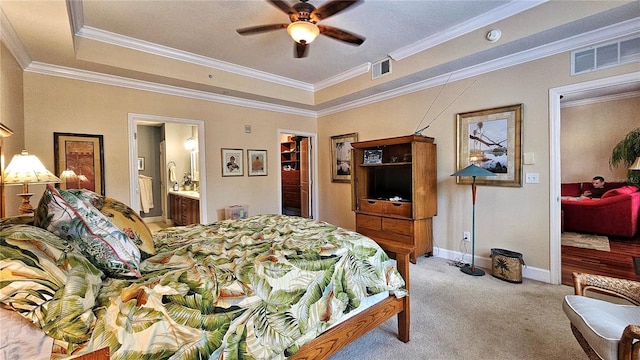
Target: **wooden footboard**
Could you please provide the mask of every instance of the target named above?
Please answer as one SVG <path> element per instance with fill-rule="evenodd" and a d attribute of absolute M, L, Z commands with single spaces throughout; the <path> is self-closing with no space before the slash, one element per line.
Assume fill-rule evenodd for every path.
<path fill-rule="evenodd" d="M 394 296 L 389 296 L 388 298 L 327 331 L 320 336 L 304 346 L 289 359 L 325 359 L 368 332 L 386 321 L 394 315 L 398 314 L 398 338 L 404 342 L 408 342 L 410 338 L 410 301 L 408 296 L 399 299 Z M 414 250 L 413 246 L 388 242 L 377 241 L 384 250 L 396 259 L 398 270 L 405 280 L 407 290 L 410 290 L 409 271 L 409 263 L 410 255 Z"/>

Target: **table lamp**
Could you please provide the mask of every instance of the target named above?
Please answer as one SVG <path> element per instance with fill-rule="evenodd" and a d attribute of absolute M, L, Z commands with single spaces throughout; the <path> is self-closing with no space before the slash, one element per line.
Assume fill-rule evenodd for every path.
<path fill-rule="evenodd" d="M 472 202 L 473 206 L 472 219 L 472 232 L 471 236 L 472 250 L 472 261 L 471 266 L 465 266 L 461 268 L 461 271 L 469 275 L 477 276 L 481 276 L 485 274 L 484 270 L 475 268 L 475 214 L 476 192 L 476 176 L 496 176 L 496 174 L 470 163 L 469 166 L 451 175 L 452 176 L 472 176 Z"/>
<path fill-rule="evenodd" d="M 59 183 L 61 180 L 45 168 L 41 161 L 34 155 L 30 155 L 25 149 L 18 155 L 14 155 L 11 161 L 5 170 L 3 179 L 4 185 L 10 186 L 13 185 L 23 185 L 23 192 L 17 195 L 22 197 L 22 203 L 19 208 L 19 214 L 33 213 L 33 208 L 30 203 L 29 200 L 33 193 L 29 193 L 28 184 L 38 184 Z"/>

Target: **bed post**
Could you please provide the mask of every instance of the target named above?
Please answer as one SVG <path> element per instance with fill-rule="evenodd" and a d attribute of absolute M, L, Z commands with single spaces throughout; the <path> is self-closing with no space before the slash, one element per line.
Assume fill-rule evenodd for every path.
<path fill-rule="evenodd" d="M 397 269 L 405 280 L 406 288 L 409 294 L 403 298 L 404 306 L 404 310 L 397 314 L 398 326 L 398 338 L 402 341 L 407 343 L 410 339 L 410 272 L 409 268 L 410 256 L 415 250 L 415 246 L 411 245 L 388 241 L 381 239 L 374 239 L 391 257 L 395 258 Z"/>

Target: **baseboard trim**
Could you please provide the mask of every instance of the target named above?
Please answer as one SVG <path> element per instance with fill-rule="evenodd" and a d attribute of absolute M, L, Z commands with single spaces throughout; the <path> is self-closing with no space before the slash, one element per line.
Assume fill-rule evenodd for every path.
<path fill-rule="evenodd" d="M 547 283 L 551 283 L 551 275 L 550 270 L 533 267 L 524 265 L 522 273 L 522 277 L 527 279 L 539 281 Z M 471 262 L 471 255 L 444 249 L 438 249 L 437 252 L 434 248 L 434 256 L 450 260 L 458 260 L 462 259 L 464 254 L 464 262 Z M 476 265 L 484 269 L 491 269 L 492 263 L 491 258 L 475 256 L 475 265 Z"/>

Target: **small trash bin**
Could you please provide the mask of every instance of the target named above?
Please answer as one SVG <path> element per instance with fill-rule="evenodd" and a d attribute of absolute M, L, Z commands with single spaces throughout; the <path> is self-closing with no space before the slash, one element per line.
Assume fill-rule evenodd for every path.
<path fill-rule="evenodd" d="M 492 268 L 492 275 L 495 277 L 511 283 L 522 283 L 522 266 L 525 265 L 522 254 L 517 252 L 503 249 L 491 248 Z"/>
<path fill-rule="evenodd" d="M 234 220 L 239 219 L 246 219 L 248 216 L 248 205 L 231 205 L 233 206 L 226 207 L 225 210 L 225 219 L 232 219 Z"/>

